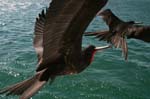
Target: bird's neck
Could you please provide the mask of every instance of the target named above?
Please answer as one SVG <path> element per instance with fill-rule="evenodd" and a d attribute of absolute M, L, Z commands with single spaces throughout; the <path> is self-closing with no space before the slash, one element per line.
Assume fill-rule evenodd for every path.
<path fill-rule="evenodd" d="M 90 58 L 89 57 L 89 61 L 91 64 L 94 59 L 94 56 L 96 52 L 97 51 L 93 51 Z"/>
<path fill-rule="evenodd" d="M 94 54 L 95 56 L 96 51 L 92 51 L 94 52 L 88 53 L 83 52 L 82 57 L 82 59 L 80 63 L 80 67 L 79 71 L 81 72 L 82 71 L 90 65 L 94 59 Z"/>

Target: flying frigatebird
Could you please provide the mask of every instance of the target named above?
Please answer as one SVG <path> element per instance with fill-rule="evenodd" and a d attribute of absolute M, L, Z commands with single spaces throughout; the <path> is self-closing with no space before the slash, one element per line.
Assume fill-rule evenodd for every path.
<path fill-rule="evenodd" d="M 0 90 L 0 94 L 5 93 L 8 95 L 20 95 L 20 99 L 27 99 L 33 96 L 46 82 L 50 80 L 51 82 L 54 81 L 55 77 L 62 75 L 73 74 L 82 72 L 92 61 L 94 55 L 96 51 L 108 48 L 111 46 L 96 47 L 92 45 L 83 50 L 81 49 L 82 41 L 82 36 L 85 30 L 98 11 L 107 3 L 107 0 L 52 0 L 49 7 L 46 12 L 46 14 L 44 10 L 42 12 L 36 20 L 35 27 L 34 39 L 34 43 L 35 51 L 37 52 L 38 60 L 38 66 L 36 70 L 36 72 L 34 76 L 28 79 Z"/>
<path fill-rule="evenodd" d="M 101 11 L 96 15 L 101 16 L 102 16 L 103 20 L 105 21 L 109 28 L 109 30 L 100 31 L 94 32 L 89 32 L 84 34 L 87 36 L 95 36 L 95 37 L 100 39 L 98 40 L 103 40 L 108 42 L 112 44 L 117 48 L 122 48 L 125 59 L 126 61 L 127 59 L 128 53 L 128 49 L 126 41 L 126 37 L 128 39 L 133 38 L 145 41 L 146 42 L 150 42 L 150 26 L 146 26 L 140 25 L 141 24 L 134 21 L 130 21 L 126 22 L 117 17 L 110 9 L 106 9 L 102 11 Z"/>

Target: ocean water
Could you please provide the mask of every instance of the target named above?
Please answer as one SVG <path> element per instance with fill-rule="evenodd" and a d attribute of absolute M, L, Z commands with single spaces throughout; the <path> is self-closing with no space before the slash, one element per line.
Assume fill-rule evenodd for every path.
<path fill-rule="evenodd" d="M 81 73 L 76 75 L 71 75 L 58 77 L 52 85 L 48 84 L 34 96 L 31 98 L 36 99 L 150 99 L 150 44 L 139 40 L 131 39 L 128 42 L 129 50 L 129 54 L 128 61 L 124 61 L 124 59 L 121 54 L 121 49 L 110 49 L 100 52 L 96 54 L 94 62 L 85 70 Z M 49 5 L 50 0 L 0 0 L 0 89 L 8 85 L 25 79 L 33 75 L 35 71 L 37 60 L 35 52 L 32 44 L 35 19 L 42 9 L 43 9 Z M 126 21 L 131 20 L 142 22 L 146 25 L 150 24 L 150 0 L 109 0 L 109 1 L 105 8 L 109 8 L 118 16 Z M 99 17 L 95 17 L 87 29 L 87 31 L 93 31 L 107 29 L 107 27 L 103 21 Z M 84 47 L 88 46 L 89 44 L 93 44 L 99 46 L 106 45 L 105 41 L 104 43 L 90 37 L 84 37 L 83 42 Z M 17 96 L 11 96 L 7 97 L 4 95 L 0 95 L 0 99 L 17 99 Z"/>

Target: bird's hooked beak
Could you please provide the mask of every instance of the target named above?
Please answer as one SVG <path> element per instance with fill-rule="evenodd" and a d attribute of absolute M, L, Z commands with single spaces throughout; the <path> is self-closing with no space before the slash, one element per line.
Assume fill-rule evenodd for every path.
<path fill-rule="evenodd" d="M 142 22 L 134 22 L 134 24 L 140 25 L 144 23 Z"/>
<path fill-rule="evenodd" d="M 96 15 L 97 16 L 101 16 L 102 18 L 103 14 L 103 11 L 99 11 Z"/>
<path fill-rule="evenodd" d="M 107 46 L 96 47 L 95 50 L 98 51 L 102 50 L 113 47 L 110 45 L 105 45 Z"/>

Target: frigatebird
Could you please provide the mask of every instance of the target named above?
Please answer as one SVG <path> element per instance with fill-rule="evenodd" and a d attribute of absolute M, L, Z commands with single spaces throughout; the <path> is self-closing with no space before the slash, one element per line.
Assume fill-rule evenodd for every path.
<path fill-rule="evenodd" d="M 73 74 L 82 72 L 86 67 L 88 67 L 91 62 L 96 51 L 109 48 L 111 46 L 96 47 L 92 45 L 91 45 L 83 50 L 81 49 L 82 43 L 82 37 L 85 30 L 98 11 L 107 3 L 107 0 L 52 0 L 51 4 L 50 2 L 50 6 L 46 11 L 46 13 L 44 10 L 40 13 L 38 18 L 36 20 L 35 27 L 34 40 L 34 44 L 33 42 L 38 58 L 38 66 L 36 70 L 36 72 L 34 76 L 28 79 L 0 90 L 0 94 L 5 93 L 8 95 L 20 95 L 20 99 L 27 99 L 33 96 L 37 91 L 41 89 L 42 86 L 46 84 L 47 81 L 54 81 L 54 80 L 57 76 Z"/>
<path fill-rule="evenodd" d="M 127 60 L 128 52 L 128 47 L 126 42 L 126 38 L 128 39 L 132 38 L 142 40 L 146 42 L 150 42 L 150 26 L 146 26 L 142 25 L 141 24 L 140 22 L 130 21 L 125 22 L 125 21 L 122 20 L 118 17 L 109 9 L 104 9 L 106 10 L 101 11 L 96 15 L 101 16 L 102 16 L 103 20 L 105 21 L 109 28 L 109 30 L 100 31 L 94 32 L 89 32 L 84 34 L 87 36 L 95 36 L 95 37 L 100 39 L 98 40 L 103 40 L 108 42 L 109 43 L 113 44 L 116 48 L 122 48 L 125 59 L 126 60 Z"/>

